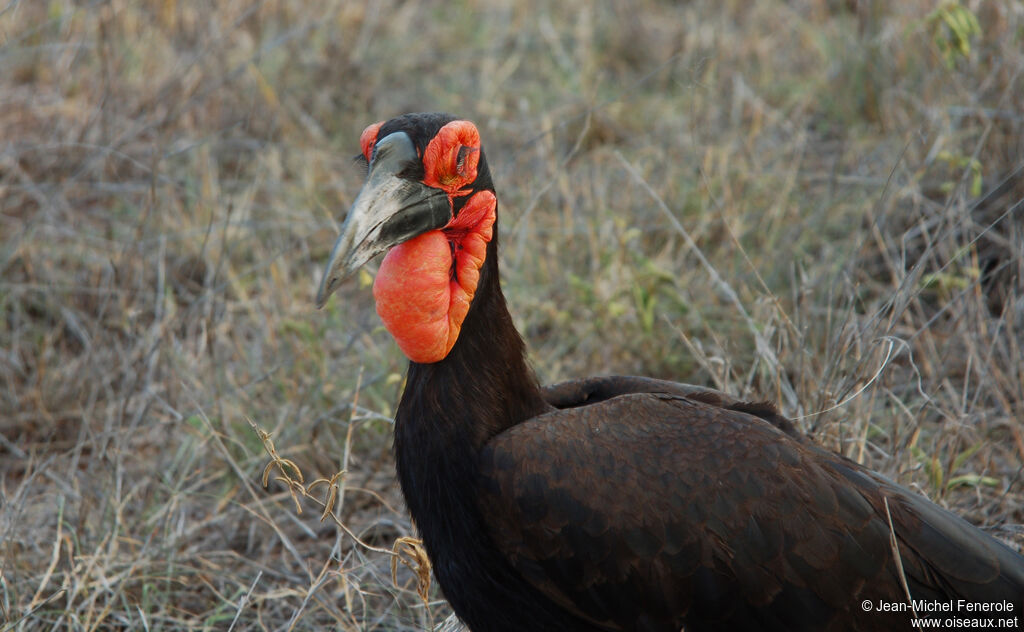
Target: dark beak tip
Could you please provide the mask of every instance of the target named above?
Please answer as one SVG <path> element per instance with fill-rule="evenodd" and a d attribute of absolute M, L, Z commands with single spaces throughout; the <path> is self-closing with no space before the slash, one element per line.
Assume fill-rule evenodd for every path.
<path fill-rule="evenodd" d="M 315 303 L 318 310 L 324 307 L 333 293 L 338 280 L 336 276 L 329 278 L 325 278 L 317 292 Z"/>

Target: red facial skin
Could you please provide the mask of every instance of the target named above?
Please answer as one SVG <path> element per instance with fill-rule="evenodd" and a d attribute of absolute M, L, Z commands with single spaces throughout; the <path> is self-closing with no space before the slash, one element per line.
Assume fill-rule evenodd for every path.
<path fill-rule="evenodd" d="M 429 231 L 392 248 L 382 262 L 373 286 L 377 312 L 405 355 L 416 363 L 433 363 L 444 359 L 455 344 L 476 289 L 496 217 L 496 197 L 492 191 L 473 192 L 468 188 L 476 179 L 480 148 L 479 133 L 469 121 L 453 121 L 443 127 L 427 146 L 423 155 L 425 173 L 423 184 L 446 191 L 450 199 L 471 195 L 456 217 L 441 229 Z M 381 124 L 376 124 L 364 130 L 360 141 L 368 160 Z"/>
<path fill-rule="evenodd" d="M 360 139 L 360 145 L 364 157 L 369 161 L 371 157 L 373 148 L 376 143 L 379 130 L 384 122 L 380 121 L 366 127 L 361 134 Z"/>

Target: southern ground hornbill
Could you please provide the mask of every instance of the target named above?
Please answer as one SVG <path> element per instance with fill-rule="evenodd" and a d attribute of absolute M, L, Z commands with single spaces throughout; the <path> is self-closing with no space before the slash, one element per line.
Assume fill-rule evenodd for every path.
<path fill-rule="evenodd" d="M 1024 558 L 967 522 L 856 463 L 813 445 L 770 405 L 744 403 L 709 389 L 644 378 L 593 378 L 542 389 L 528 365 L 499 284 L 495 192 L 477 129 L 472 123 L 442 114 L 409 114 L 367 127 L 359 140 L 369 173 L 332 253 L 316 300 L 321 307 L 346 275 L 386 250 L 374 283 L 377 312 L 410 361 L 406 386 L 396 413 L 394 447 L 399 481 L 440 585 L 456 614 L 474 631 L 691 630 L 911 630 L 908 598 L 953 603 L 941 617 L 974 616 L 957 603 L 1008 604 L 1007 617 L 1020 616 L 1024 598 Z"/>

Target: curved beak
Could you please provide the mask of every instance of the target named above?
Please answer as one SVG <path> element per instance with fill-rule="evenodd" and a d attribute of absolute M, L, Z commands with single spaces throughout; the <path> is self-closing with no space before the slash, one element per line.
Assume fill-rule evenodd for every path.
<path fill-rule="evenodd" d="M 367 180 L 351 208 L 330 256 L 317 293 L 316 305 L 321 308 L 343 279 L 381 252 L 428 231 L 444 227 L 452 218 L 451 202 L 445 192 L 399 176 L 405 169 L 419 160 L 411 139 L 405 132 L 396 132 L 378 141 Z"/>

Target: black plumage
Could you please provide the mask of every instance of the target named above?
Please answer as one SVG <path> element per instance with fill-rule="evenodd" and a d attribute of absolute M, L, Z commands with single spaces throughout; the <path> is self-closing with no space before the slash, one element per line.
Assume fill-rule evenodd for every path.
<path fill-rule="evenodd" d="M 1009 601 L 1018 615 L 1024 605 L 1024 558 L 958 517 L 856 463 L 814 445 L 770 404 L 742 402 L 710 389 L 637 377 L 591 378 L 542 389 L 527 364 L 524 345 L 513 324 L 500 288 L 495 224 L 469 308 L 453 346 L 439 362 L 412 362 L 395 421 L 395 458 L 402 490 L 431 560 L 437 580 L 456 613 L 473 631 L 694 630 L 910 630 L 910 613 L 865 612 L 861 602 L 901 604 L 907 601 L 890 537 L 890 518 L 908 590 L 915 599 Z M 425 177 L 421 160 L 429 144 L 453 116 L 405 115 L 382 124 L 370 140 L 375 143 L 404 134 L 413 142 L 397 178 L 418 182 Z M 336 251 L 333 260 L 361 261 L 392 244 L 341 237 L 358 256 Z M 477 171 L 467 191 L 494 191 L 482 148 Z M 320 301 L 336 286 L 335 262 L 325 276 Z M 451 198 L 454 219 L 469 194 Z M 421 231 L 445 229 L 435 217 Z"/>

